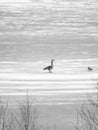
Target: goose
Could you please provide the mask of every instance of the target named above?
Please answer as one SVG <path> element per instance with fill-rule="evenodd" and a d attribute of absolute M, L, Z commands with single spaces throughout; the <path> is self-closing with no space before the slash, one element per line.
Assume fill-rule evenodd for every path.
<path fill-rule="evenodd" d="M 51 71 L 53 68 L 53 63 L 54 59 L 51 60 L 51 65 L 44 68 L 43 69 L 43 70 L 47 70 L 51 73 L 53 72 Z"/>
<path fill-rule="evenodd" d="M 94 69 L 90 67 L 89 68 L 88 66 L 88 70 L 91 71 Z"/>

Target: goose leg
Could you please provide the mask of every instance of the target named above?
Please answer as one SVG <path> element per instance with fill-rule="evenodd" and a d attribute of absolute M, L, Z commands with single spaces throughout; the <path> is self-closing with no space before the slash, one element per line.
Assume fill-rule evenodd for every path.
<path fill-rule="evenodd" d="M 50 71 L 49 69 L 49 73 L 52 73 L 51 69 Z"/>

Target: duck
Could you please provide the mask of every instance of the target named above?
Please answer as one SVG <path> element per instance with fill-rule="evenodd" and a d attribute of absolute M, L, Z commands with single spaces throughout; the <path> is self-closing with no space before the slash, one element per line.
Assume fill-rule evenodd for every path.
<path fill-rule="evenodd" d="M 88 66 L 88 70 L 91 71 L 94 69 L 90 67 L 89 68 Z"/>
<path fill-rule="evenodd" d="M 50 74 L 51 73 L 52 73 L 51 69 L 52 70 L 54 66 L 53 64 L 54 60 L 53 58 L 51 61 L 51 65 L 50 65 L 42 69 L 44 70 L 48 70 Z"/>

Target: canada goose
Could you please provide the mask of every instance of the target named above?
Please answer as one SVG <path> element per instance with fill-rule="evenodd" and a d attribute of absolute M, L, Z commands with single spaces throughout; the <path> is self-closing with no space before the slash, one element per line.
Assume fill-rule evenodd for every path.
<path fill-rule="evenodd" d="M 51 73 L 53 71 L 51 71 L 53 68 L 53 63 L 54 59 L 51 60 L 51 65 L 44 68 L 43 69 L 43 70 L 47 70 Z"/>

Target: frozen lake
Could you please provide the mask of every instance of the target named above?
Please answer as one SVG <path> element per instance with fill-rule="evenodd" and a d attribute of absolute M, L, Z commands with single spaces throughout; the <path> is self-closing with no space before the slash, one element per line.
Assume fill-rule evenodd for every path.
<path fill-rule="evenodd" d="M 12 4 L 0 4 L 0 58 L 0 95 L 24 95 L 28 89 L 33 96 L 37 97 L 37 102 L 43 104 L 61 104 L 72 103 L 77 100 L 80 102 L 83 100 L 87 92 L 95 92 L 94 88 L 96 85 L 98 74 L 98 28 L 97 24 L 98 18 L 98 5 L 97 1 L 90 0 L 82 1 L 68 0 L 42 1 L 34 1 L 30 3 Z M 50 59 L 55 59 L 53 73 L 50 74 L 43 70 L 44 67 L 50 64 Z M 94 69 L 91 73 L 87 69 L 88 65 Z"/>
<path fill-rule="evenodd" d="M 21 96 L 25 95 L 27 91 L 35 98 L 37 99 L 37 103 L 43 105 L 54 105 L 79 103 L 85 99 L 87 94 L 91 93 L 95 93 L 96 91 L 95 89 L 97 85 L 98 75 L 98 68 L 97 63 L 98 65 L 98 60 L 96 59 L 90 59 L 82 60 L 84 59 L 80 60 L 76 60 L 56 61 L 54 62 L 54 66 L 53 73 L 48 73 L 48 71 L 43 71 L 44 67 L 50 64 L 51 63 L 46 61 L 34 62 L 1 62 L 0 65 L 0 95 L 8 95 L 9 97 L 15 96 L 13 97 Z M 93 69 L 93 71 L 88 71 L 87 67 L 90 65 Z M 12 98 L 13 101 L 13 99 L 15 100 L 17 98 Z"/>

